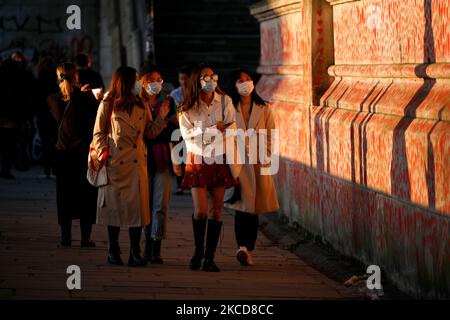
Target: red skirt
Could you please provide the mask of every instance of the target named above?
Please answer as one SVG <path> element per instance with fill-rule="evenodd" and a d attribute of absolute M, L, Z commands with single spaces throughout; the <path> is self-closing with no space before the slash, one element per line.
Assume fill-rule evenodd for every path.
<path fill-rule="evenodd" d="M 238 185 L 240 182 L 232 177 L 228 164 L 226 164 L 225 156 L 222 164 L 213 163 L 209 164 L 205 163 L 203 159 L 201 164 L 194 163 L 194 154 L 188 153 L 188 160 L 185 167 L 185 174 L 182 182 L 181 187 L 185 189 L 196 188 L 208 188 L 206 189 L 221 187 L 227 188 Z"/>

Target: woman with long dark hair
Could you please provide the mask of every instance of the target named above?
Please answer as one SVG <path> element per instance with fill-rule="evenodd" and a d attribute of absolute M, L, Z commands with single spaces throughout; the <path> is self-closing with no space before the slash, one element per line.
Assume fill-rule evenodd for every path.
<path fill-rule="evenodd" d="M 150 111 L 142 102 L 138 96 L 142 89 L 142 84 L 135 69 L 123 66 L 114 73 L 110 87 L 106 97 L 100 105 L 95 123 L 93 145 L 100 159 L 108 149 L 108 156 L 105 164 L 108 177 L 108 184 L 99 188 L 97 207 L 97 223 L 108 227 L 109 245 L 108 263 L 118 265 L 123 265 L 120 255 L 120 248 L 118 240 L 121 227 L 128 227 L 131 246 L 128 265 L 133 267 L 144 266 L 148 263 L 140 254 L 140 239 L 143 226 L 150 224 L 149 196 L 147 169 L 147 150 L 144 138 L 153 139 L 167 126 L 164 120 L 168 112 L 168 107 L 162 107 L 159 112 L 158 117 L 153 121 Z"/>
<path fill-rule="evenodd" d="M 57 67 L 57 78 L 59 86 L 59 92 L 48 97 L 47 101 L 51 112 L 58 125 L 55 162 L 55 169 L 57 193 L 57 201 L 58 221 L 61 228 L 61 246 L 71 246 L 72 235 L 71 231 L 72 219 L 80 219 L 81 237 L 81 247 L 94 247 L 95 243 L 90 240 L 91 231 L 96 219 L 96 209 L 97 189 L 91 186 L 86 179 L 87 163 L 87 155 L 89 151 L 89 145 L 92 140 L 92 135 L 98 104 L 91 92 L 82 92 L 77 84 L 76 67 L 70 63 L 63 63 Z"/>
<path fill-rule="evenodd" d="M 213 69 L 206 65 L 200 65 L 192 72 L 190 84 L 179 110 L 179 120 L 181 132 L 187 148 L 187 157 L 185 173 L 182 183 L 182 187 L 191 189 L 195 209 L 192 218 L 195 246 L 195 251 L 190 263 L 190 268 L 197 271 L 201 266 L 202 259 L 204 258 L 203 270 L 209 272 L 216 272 L 220 271 L 214 261 L 214 257 L 221 231 L 222 223 L 222 211 L 225 188 L 236 184 L 224 160 L 225 156 L 224 151 L 219 149 L 214 150 L 209 154 L 203 152 L 211 143 L 208 137 L 209 133 L 217 132 L 223 135 L 226 128 L 235 122 L 235 112 L 231 99 L 222 92 L 217 85 L 218 75 L 214 73 Z M 207 222 L 208 206 L 208 192 L 212 201 Z M 204 244 L 206 228 L 207 228 L 206 241 L 206 249 Z"/>
<path fill-rule="evenodd" d="M 277 196 L 271 175 L 261 175 L 261 169 L 265 167 L 270 167 L 270 163 L 265 163 L 259 159 L 260 152 L 259 148 L 265 146 L 258 145 L 256 150 L 258 158 L 256 163 L 250 163 L 248 153 L 238 176 L 240 183 L 240 199 L 232 204 L 226 204 L 226 206 L 235 210 L 235 234 L 238 250 L 235 255 L 241 265 L 246 266 L 254 264 L 251 252 L 254 250 L 257 238 L 259 219 L 259 214 L 271 213 L 277 211 L 279 207 Z M 245 130 L 254 129 L 256 134 L 261 134 L 259 130 L 267 131 L 267 137 L 265 155 L 271 155 L 272 143 L 271 145 L 273 131 L 275 124 L 271 108 L 257 93 L 255 89 L 251 73 L 245 70 L 236 70 L 231 79 L 231 95 L 236 111 L 236 120 L 237 128 Z M 247 144 L 246 149 L 251 150 Z M 249 144 L 248 138 L 245 143 Z M 254 139 L 259 142 L 260 139 Z"/>

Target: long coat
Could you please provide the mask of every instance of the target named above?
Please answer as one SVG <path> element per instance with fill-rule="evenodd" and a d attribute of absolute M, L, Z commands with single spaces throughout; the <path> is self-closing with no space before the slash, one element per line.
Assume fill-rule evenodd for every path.
<path fill-rule="evenodd" d="M 226 207 L 236 210 L 246 212 L 253 214 L 261 214 L 274 212 L 279 209 L 279 205 L 273 179 L 271 175 L 261 175 L 260 170 L 263 165 L 259 163 L 253 164 L 249 164 L 248 155 L 243 166 L 242 165 L 239 177 L 241 189 L 241 200 L 231 204 L 225 204 Z M 270 155 L 271 147 L 271 134 L 270 130 L 275 128 L 274 118 L 271 109 L 269 105 L 264 106 L 262 105 L 254 104 L 248 125 L 245 122 L 239 105 L 237 106 L 236 119 L 237 128 L 245 130 L 250 129 L 255 129 L 257 133 L 261 129 L 267 129 L 268 133 L 267 141 L 268 155 Z M 248 151 L 248 144 L 246 148 Z"/>
<path fill-rule="evenodd" d="M 51 95 L 46 99 L 51 112 L 59 126 L 57 139 L 54 170 L 57 178 L 56 181 L 58 221 L 59 225 L 66 225 L 70 220 L 79 218 L 89 224 L 94 224 L 96 220 L 96 209 L 97 189 L 89 184 L 86 178 L 87 164 L 87 155 L 89 151 L 89 145 L 92 140 L 92 134 L 98 107 L 98 103 L 92 94 L 82 92 L 75 88 L 70 102 L 63 102 L 59 93 Z"/>
<path fill-rule="evenodd" d="M 100 104 L 94 130 L 93 145 L 100 155 L 109 145 L 110 149 L 106 164 L 108 179 L 108 185 L 99 188 L 97 207 L 97 224 L 126 227 L 135 227 L 150 224 L 149 191 L 147 168 L 147 150 L 144 137 L 151 139 L 157 136 L 165 128 L 165 122 L 159 117 L 153 121 L 148 107 L 135 106 L 130 114 L 124 111 L 112 111 L 110 128 L 107 134 L 109 103 L 104 101 Z"/>

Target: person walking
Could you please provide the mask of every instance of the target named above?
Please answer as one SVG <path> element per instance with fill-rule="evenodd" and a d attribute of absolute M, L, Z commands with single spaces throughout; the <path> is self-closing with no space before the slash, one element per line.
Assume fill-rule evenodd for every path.
<path fill-rule="evenodd" d="M 92 145 L 101 160 L 104 151 L 109 153 L 105 164 L 108 176 L 108 184 L 99 188 L 97 206 L 97 223 L 108 227 L 109 246 L 108 263 L 116 265 L 123 265 L 119 243 L 120 227 L 128 227 L 131 246 L 128 265 L 132 267 L 146 266 L 147 262 L 140 254 L 140 240 L 143 226 L 150 224 L 149 194 L 147 168 L 147 150 L 144 138 L 152 139 L 159 135 L 166 125 L 164 120 L 170 110 L 166 104 L 161 107 L 157 118 L 153 121 L 149 108 L 143 104 L 139 96 L 142 89 L 142 84 L 136 70 L 130 67 L 122 66 L 114 73 L 109 90 L 99 108 L 95 124 Z"/>
<path fill-rule="evenodd" d="M 141 98 L 145 106 L 149 108 L 154 119 L 159 113 L 161 108 L 169 108 L 169 113 L 167 116 L 167 126 L 163 129 L 159 135 L 147 141 L 148 155 L 148 170 L 150 186 L 150 205 L 152 217 L 151 224 L 145 226 L 144 230 L 146 241 L 144 256 L 150 263 L 162 264 L 163 260 L 161 256 L 161 252 L 162 240 L 166 238 L 167 234 L 167 225 L 171 192 L 173 183 L 174 175 L 181 176 L 181 166 L 172 164 L 171 157 L 171 151 L 173 146 L 171 140 L 172 133 L 179 127 L 178 124 L 176 105 L 172 97 L 166 97 L 162 92 L 163 79 L 159 70 L 153 67 L 146 74 L 142 76 L 143 89 L 141 92 Z"/>
<path fill-rule="evenodd" d="M 45 56 L 40 58 L 37 67 L 37 86 L 36 94 L 37 116 L 37 126 L 41 140 L 42 152 L 41 163 L 44 170 L 44 177 L 49 178 L 52 176 L 54 163 L 54 156 L 55 152 L 54 147 L 56 143 L 57 135 L 57 123 L 52 116 L 48 107 L 47 100 L 48 96 L 58 92 L 59 88 L 57 84 L 57 77 L 55 73 L 56 64 L 51 56 Z"/>
<path fill-rule="evenodd" d="M 183 100 L 185 93 L 188 90 L 190 81 L 191 69 L 187 66 L 182 66 L 178 71 L 178 77 L 179 87 L 171 91 L 170 96 L 172 96 L 177 106 L 180 106 Z M 181 168 L 182 172 L 181 175 L 177 176 L 176 180 L 177 184 L 177 188 L 175 194 L 176 195 L 183 195 L 184 191 L 181 185 L 184 175 L 184 164 L 181 164 Z M 174 144 L 182 143 L 184 144 L 182 138 Z"/>
<path fill-rule="evenodd" d="M 61 245 L 65 247 L 71 246 L 72 237 L 71 230 L 73 219 L 80 219 L 81 237 L 81 247 L 95 247 L 95 243 L 90 238 L 93 225 L 96 219 L 96 209 L 97 189 L 91 186 L 86 179 L 87 160 L 98 104 L 94 96 L 88 92 L 81 92 L 77 83 L 75 66 L 70 63 L 63 63 L 57 67 L 57 80 L 59 84 L 59 92 L 48 97 L 47 102 L 51 112 L 58 125 L 55 161 L 56 186 L 58 222 L 61 227 Z"/>
<path fill-rule="evenodd" d="M 240 182 L 240 199 L 232 204 L 225 204 L 225 206 L 235 210 L 234 222 L 235 234 L 238 249 L 235 256 L 242 266 L 248 266 L 254 264 L 252 253 L 255 248 L 258 232 L 259 214 L 273 213 L 279 209 L 279 205 L 272 177 L 271 175 L 261 175 L 261 169 L 264 167 L 269 167 L 271 163 L 263 164 L 259 158 L 256 164 L 250 163 L 248 153 L 246 157 L 238 178 Z M 276 128 L 271 108 L 257 93 L 254 87 L 253 79 L 250 72 L 243 70 L 236 70 L 231 79 L 231 95 L 233 103 L 236 108 L 236 124 L 238 129 L 249 130 L 254 129 L 257 134 L 261 134 L 259 130 L 267 130 L 266 155 L 271 155 L 271 148 L 272 130 Z M 246 139 L 246 150 L 249 150 L 249 139 Z M 258 157 L 260 156 L 259 147 L 256 150 Z"/>
<path fill-rule="evenodd" d="M 187 153 L 187 161 L 182 186 L 191 190 L 194 206 L 194 213 L 192 218 L 195 246 L 194 254 L 190 262 L 191 270 L 197 270 L 201 267 L 202 259 L 205 258 L 202 269 L 207 272 L 219 272 L 220 268 L 216 265 L 214 258 L 222 226 L 222 211 L 225 188 L 236 184 L 224 160 L 225 156 L 224 151 L 219 148 L 209 154 L 202 152 L 210 143 L 206 137 L 211 132 L 223 134 L 226 128 L 235 122 L 235 111 L 230 97 L 226 96 L 217 85 L 218 77 L 210 66 L 201 64 L 191 74 L 191 84 L 179 109 L 179 120 L 182 136 L 186 143 Z M 208 193 L 212 201 L 212 207 L 208 211 Z M 205 240 L 206 231 L 206 249 L 204 244 Z"/>

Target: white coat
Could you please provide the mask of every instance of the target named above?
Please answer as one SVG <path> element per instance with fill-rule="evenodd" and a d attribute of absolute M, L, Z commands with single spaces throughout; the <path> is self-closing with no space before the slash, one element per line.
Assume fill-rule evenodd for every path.
<path fill-rule="evenodd" d="M 248 157 L 241 168 L 239 176 L 241 192 L 241 200 L 233 204 L 225 204 L 226 207 L 236 210 L 255 214 L 259 214 L 275 212 L 279 209 L 279 204 L 272 176 L 270 175 L 261 175 L 260 170 L 263 165 L 259 163 L 253 164 L 249 164 Z M 267 129 L 268 134 L 267 141 L 268 155 L 271 155 L 271 129 L 275 129 L 275 125 L 273 116 L 270 105 L 263 106 L 263 105 L 254 104 L 248 125 L 245 122 L 239 105 L 237 106 L 236 119 L 237 128 L 245 130 L 250 129 L 255 129 L 257 133 L 261 129 Z"/>

